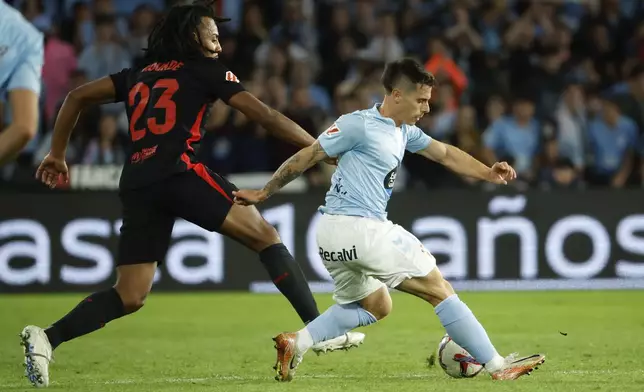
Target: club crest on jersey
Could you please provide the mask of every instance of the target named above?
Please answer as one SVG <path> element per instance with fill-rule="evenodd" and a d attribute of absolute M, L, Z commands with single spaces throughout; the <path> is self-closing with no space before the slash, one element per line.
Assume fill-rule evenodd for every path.
<path fill-rule="evenodd" d="M 233 72 L 229 71 L 227 71 L 226 74 L 226 80 L 230 82 L 232 82 L 239 83 L 239 79 L 237 77 Z"/>
<path fill-rule="evenodd" d="M 336 126 L 335 122 L 331 127 L 327 128 L 328 129 L 324 132 L 328 135 L 331 135 L 336 134 L 340 132 L 340 129 Z"/>

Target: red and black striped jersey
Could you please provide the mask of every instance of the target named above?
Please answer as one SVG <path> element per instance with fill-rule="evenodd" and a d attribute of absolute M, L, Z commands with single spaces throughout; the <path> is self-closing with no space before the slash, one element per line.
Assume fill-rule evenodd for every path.
<path fill-rule="evenodd" d="M 196 60 L 180 61 L 176 60 L 160 63 L 153 63 L 141 68 L 127 68 L 118 73 L 110 75 L 115 89 L 115 102 L 125 102 L 129 124 L 129 134 L 131 142 L 131 153 L 124 166 L 120 181 L 120 189 L 132 189 L 151 184 L 176 173 L 191 169 L 197 163 L 195 156 L 202 134 L 202 125 L 211 106 L 216 100 L 221 99 L 227 103 L 232 96 L 245 90 L 237 77 L 218 60 L 205 58 Z"/>

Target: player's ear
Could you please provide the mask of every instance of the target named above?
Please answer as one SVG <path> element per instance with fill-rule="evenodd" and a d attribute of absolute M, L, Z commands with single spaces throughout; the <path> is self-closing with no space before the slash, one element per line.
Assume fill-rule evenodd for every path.
<path fill-rule="evenodd" d="M 396 104 L 400 103 L 400 102 L 402 99 L 402 92 L 398 89 L 393 89 L 392 92 L 392 97 L 393 97 Z"/>

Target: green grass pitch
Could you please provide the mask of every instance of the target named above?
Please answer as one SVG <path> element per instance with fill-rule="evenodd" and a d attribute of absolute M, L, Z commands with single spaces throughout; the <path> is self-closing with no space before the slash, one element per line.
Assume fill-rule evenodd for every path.
<path fill-rule="evenodd" d="M 275 358 L 271 337 L 280 331 L 300 329 L 301 325 L 290 305 L 281 296 L 228 293 L 176 294 L 151 294 L 145 308 L 136 314 L 114 322 L 96 333 L 62 345 L 56 352 L 51 369 L 51 391 L 250 391 L 343 391 L 497 391 L 635 391 L 644 389 L 644 291 L 617 292 L 546 292 L 462 293 L 461 297 L 472 309 L 486 328 L 501 354 L 517 351 L 527 354 L 542 352 L 547 355 L 546 363 L 531 375 L 515 381 L 496 382 L 483 375 L 470 379 L 452 380 L 437 367 L 428 368 L 427 359 L 444 333 L 430 305 L 401 293 L 394 294 L 394 310 L 388 318 L 378 324 L 362 329 L 367 335 L 364 345 L 356 349 L 319 356 L 308 353 L 294 381 L 288 384 L 275 382 L 272 368 Z M 46 325 L 61 316 L 81 299 L 82 295 L 0 295 L 0 391 L 33 390 L 23 376 L 22 353 L 17 335 L 25 324 Z M 318 295 L 318 304 L 322 310 L 332 303 L 330 295 Z"/>

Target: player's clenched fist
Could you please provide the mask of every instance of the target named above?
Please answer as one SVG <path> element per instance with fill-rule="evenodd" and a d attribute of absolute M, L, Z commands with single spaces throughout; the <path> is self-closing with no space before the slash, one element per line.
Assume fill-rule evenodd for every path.
<path fill-rule="evenodd" d="M 43 159 L 43 160 L 37 170 L 35 177 L 53 190 L 61 177 L 66 184 L 69 180 L 68 168 L 64 159 L 57 158 L 49 154 Z"/>
<path fill-rule="evenodd" d="M 515 170 L 506 162 L 496 162 L 492 167 L 490 173 L 490 177 L 489 181 L 494 183 L 501 184 L 507 184 L 507 182 L 516 179 L 517 175 Z"/>

